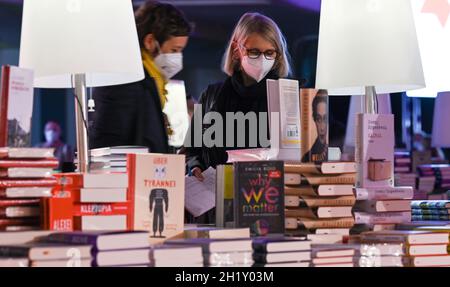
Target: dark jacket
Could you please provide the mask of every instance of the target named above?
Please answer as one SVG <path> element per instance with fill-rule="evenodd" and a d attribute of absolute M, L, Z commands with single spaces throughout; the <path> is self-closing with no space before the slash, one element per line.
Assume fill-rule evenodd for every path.
<path fill-rule="evenodd" d="M 225 130 L 226 130 L 225 117 L 226 112 L 242 112 L 245 114 L 249 112 L 267 112 L 267 96 L 266 79 L 277 79 L 274 73 L 270 73 L 260 82 L 248 87 L 244 86 L 242 82 L 242 76 L 240 72 L 235 72 L 234 76 L 226 78 L 225 82 L 208 86 L 206 90 L 200 97 L 199 102 L 202 106 L 202 116 L 211 111 L 220 113 L 223 119 L 224 129 L 223 138 L 225 142 L 226 137 Z M 210 148 L 204 147 L 186 147 L 186 154 L 187 172 L 196 166 L 204 170 L 211 166 L 215 168 L 218 165 L 226 163 L 228 159 L 226 151 L 236 149 L 255 148 L 248 145 L 248 126 L 246 126 L 246 137 L 247 139 L 245 147 L 236 147 L 237 138 L 236 131 L 237 127 L 235 126 L 235 147 L 226 147 L 224 141 L 224 147 L 218 147 L 214 146 Z M 193 116 L 190 130 L 191 138 L 191 142 L 186 146 L 193 146 L 195 129 L 194 120 Z M 209 127 L 204 124 L 202 134 Z M 258 136 L 258 147 L 261 147 Z"/>
<path fill-rule="evenodd" d="M 145 70 L 145 79 L 141 81 L 128 84 L 98 88 L 94 89 L 93 96 L 95 101 L 96 109 L 90 133 L 90 148 L 96 148 L 114 146 L 132 145 L 145 146 L 149 148 L 152 153 L 169 153 L 168 138 L 164 123 L 164 119 L 159 96 L 155 81 L 154 81 Z"/>

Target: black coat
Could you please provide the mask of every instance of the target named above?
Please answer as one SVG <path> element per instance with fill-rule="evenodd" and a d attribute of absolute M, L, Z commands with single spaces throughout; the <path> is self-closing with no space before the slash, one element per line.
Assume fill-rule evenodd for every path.
<path fill-rule="evenodd" d="M 169 153 L 168 138 L 165 127 L 161 104 L 155 81 L 145 72 L 145 79 L 141 81 L 128 84 L 97 88 L 93 90 L 93 97 L 95 101 L 96 108 L 90 133 L 90 148 L 130 145 L 145 146 L 149 148 L 152 153 Z"/>
<path fill-rule="evenodd" d="M 212 111 L 222 114 L 225 129 L 225 120 L 224 116 L 226 112 L 242 112 L 245 114 L 249 112 L 267 112 L 267 96 L 266 79 L 279 79 L 274 73 L 270 73 L 260 82 L 248 87 L 244 86 L 242 82 L 242 76 L 240 72 L 236 72 L 233 76 L 228 78 L 222 83 L 210 85 L 200 97 L 199 102 L 202 106 L 202 115 Z M 226 151 L 234 149 L 256 148 L 251 146 L 239 147 L 225 147 L 225 142 L 223 147 L 186 147 L 186 154 L 187 172 L 196 166 L 204 170 L 211 166 L 215 168 L 218 165 L 227 163 L 228 157 Z M 193 146 L 195 129 L 193 117 L 190 130 L 191 136 L 191 143 L 187 146 Z M 248 127 L 246 127 L 246 136 L 247 140 L 246 145 L 248 144 Z M 203 124 L 202 130 L 202 134 L 208 127 Z M 235 127 L 235 135 L 234 133 L 235 143 L 237 137 Z M 261 147 L 258 136 L 258 147 Z M 225 140 L 226 136 L 224 133 L 223 137 Z"/>

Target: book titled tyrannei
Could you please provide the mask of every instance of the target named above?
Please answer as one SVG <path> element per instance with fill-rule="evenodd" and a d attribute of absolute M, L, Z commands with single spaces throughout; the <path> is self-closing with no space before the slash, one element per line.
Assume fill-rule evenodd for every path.
<path fill-rule="evenodd" d="M 234 177 L 235 181 L 234 212 L 235 227 L 250 227 L 252 236 L 262 236 L 272 234 L 284 234 L 284 229 L 284 167 L 282 161 L 259 161 L 257 162 L 240 162 L 234 163 Z"/>

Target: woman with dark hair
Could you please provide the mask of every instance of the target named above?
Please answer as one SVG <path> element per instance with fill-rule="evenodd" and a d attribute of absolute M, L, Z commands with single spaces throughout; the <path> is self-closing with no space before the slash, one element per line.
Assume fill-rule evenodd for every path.
<path fill-rule="evenodd" d="M 163 112 L 167 99 L 165 85 L 169 79 L 182 70 L 182 52 L 187 44 L 191 28 L 183 13 L 170 4 L 165 4 L 147 0 L 135 13 L 136 22 L 145 74 L 145 80 L 129 84 L 98 88 L 94 89 L 93 95 L 96 105 L 96 111 L 94 117 L 90 139 L 90 148 L 96 148 L 112 146 L 136 145 L 149 147 L 151 153 L 169 153 L 168 138 L 171 132 L 167 117 Z"/>

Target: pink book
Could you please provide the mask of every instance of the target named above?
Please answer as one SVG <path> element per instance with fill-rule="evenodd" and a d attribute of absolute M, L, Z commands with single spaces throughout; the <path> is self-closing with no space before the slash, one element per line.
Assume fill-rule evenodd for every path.
<path fill-rule="evenodd" d="M 394 116 L 391 114 L 357 114 L 356 139 L 357 141 L 355 154 L 358 168 L 361 171 L 358 175 L 356 186 L 365 188 L 382 187 L 392 187 L 394 184 L 394 148 L 395 144 L 394 127 Z"/>

